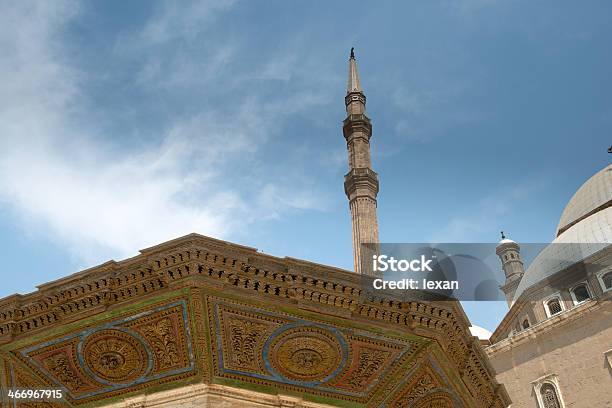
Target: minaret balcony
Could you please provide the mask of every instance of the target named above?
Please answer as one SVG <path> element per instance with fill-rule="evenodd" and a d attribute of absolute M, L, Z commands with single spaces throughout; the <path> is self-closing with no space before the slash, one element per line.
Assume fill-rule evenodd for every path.
<path fill-rule="evenodd" d="M 362 92 L 349 92 L 345 97 L 345 106 L 347 106 L 352 103 L 356 102 L 360 103 L 365 106 L 366 102 L 366 97 L 364 93 Z"/>
<path fill-rule="evenodd" d="M 356 168 L 349 171 L 345 176 L 344 186 L 347 197 L 351 199 L 357 196 L 366 196 L 375 200 L 379 189 L 378 174 L 369 168 Z"/>
<path fill-rule="evenodd" d="M 343 132 L 344 136 L 347 141 L 352 135 L 356 135 L 360 134 L 365 136 L 369 140 L 372 133 L 372 125 L 370 119 L 364 114 L 349 114 L 343 123 Z"/>

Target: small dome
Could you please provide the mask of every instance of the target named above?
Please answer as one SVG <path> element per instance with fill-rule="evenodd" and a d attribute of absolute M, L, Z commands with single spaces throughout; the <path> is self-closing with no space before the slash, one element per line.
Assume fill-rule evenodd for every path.
<path fill-rule="evenodd" d="M 502 237 L 501 241 L 497 244 L 496 249 L 496 254 L 501 257 L 507 250 L 514 250 L 518 251 L 519 249 L 519 245 L 514 241 L 505 237 L 503 234 Z"/>
<path fill-rule="evenodd" d="M 474 336 L 478 337 L 478 339 L 483 340 L 487 340 L 491 337 L 492 333 L 488 330 L 479 326 L 474 325 L 474 326 L 469 327 L 470 333 Z"/>
<path fill-rule="evenodd" d="M 570 200 L 562 213 L 557 229 L 556 235 L 558 236 L 575 224 L 597 211 L 601 211 L 612 204 L 612 165 L 609 165 L 594 175 L 579 188 Z"/>
<path fill-rule="evenodd" d="M 498 245 L 507 244 L 516 244 L 516 242 L 507 238 L 505 238 L 501 240 L 498 244 Z"/>
<path fill-rule="evenodd" d="M 505 245 L 506 244 L 512 244 L 517 245 L 515 241 L 512 240 L 507 238 L 504 232 L 505 231 L 500 231 L 501 235 L 501 239 L 498 244 L 497 246 L 498 248 Z"/>

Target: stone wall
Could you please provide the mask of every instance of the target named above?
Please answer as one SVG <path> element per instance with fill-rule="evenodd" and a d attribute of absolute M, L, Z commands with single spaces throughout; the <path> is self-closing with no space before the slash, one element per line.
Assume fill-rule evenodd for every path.
<path fill-rule="evenodd" d="M 584 408 L 612 407 L 612 370 L 605 355 L 612 347 L 612 301 L 591 301 L 560 314 L 514 336 L 486 348 L 491 363 L 497 374 L 497 380 L 505 386 L 512 401 L 512 408 L 539 407 L 534 390 L 534 382 L 547 376 L 556 379 L 565 408 Z"/>

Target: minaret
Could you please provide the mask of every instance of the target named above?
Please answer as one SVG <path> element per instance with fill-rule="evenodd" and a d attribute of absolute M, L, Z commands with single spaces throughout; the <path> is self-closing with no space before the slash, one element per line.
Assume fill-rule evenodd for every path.
<path fill-rule="evenodd" d="M 344 187 L 349 203 L 352 222 L 352 234 L 355 272 L 360 273 L 367 273 L 362 267 L 361 244 L 370 243 L 378 244 L 377 201 L 377 194 L 379 190 L 379 184 L 377 174 L 371 169 L 370 146 L 370 140 L 372 132 L 371 120 L 365 115 L 366 96 L 361 88 L 353 47 L 352 47 L 349 62 L 349 70 L 347 90 L 345 101 L 347 116 L 343 123 L 343 133 L 347 143 L 349 166 L 349 171 L 345 176 Z"/>
<path fill-rule="evenodd" d="M 524 273 L 524 266 L 520 256 L 520 246 L 515 242 L 507 238 L 502 231 L 501 234 L 502 239 L 496 247 L 496 253 L 500 259 L 502 264 L 506 279 L 504 284 L 500 288 L 505 294 L 508 305 L 511 306 L 514 295 Z"/>

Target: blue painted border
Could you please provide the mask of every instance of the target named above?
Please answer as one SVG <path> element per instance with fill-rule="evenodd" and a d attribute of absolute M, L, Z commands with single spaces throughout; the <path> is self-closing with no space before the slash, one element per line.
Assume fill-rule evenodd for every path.
<path fill-rule="evenodd" d="M 328 326 L 305 321 L 298 321 L 281 326 L 272 333 L 265 343 L 263 349 L 263 357 L 265 366 L 275 379 L 290 384 L 303 386 L 311 388 L 326 382 L 334 378 L 345 366 L 348 359 L 348 346 L 344 337 L 338 329 L 332 326 Z M 320 328 L 332 332 L 337 341 L 340 343 L 342 351 L 341 362 L 337 368 L 333 372 L 323 379 L 319 381 L 314 381 L 308 382 L 291 380 L 284 377 L 273 369 L 269 360 L 269 349 L 272 342 L 277 337 L 286 331 L 297 327 L 311 327 Z"/>
<path fill-rule="evenodd" d="M 66 336 L 29 347 L 21 351 L 21 355 L 29 361 L 38 369 L 46 375 L 56 386 L 64 391 L 71 399 L 78 400 L 87 398 L 105 393 L 123 389 L 151 381 L 194 370 L 195 366 L 195 362 L 186 300 L 182 299 L 181 300 L 150 310 L 92 328 L 86 329 L 78 333 Z M 82 356 L 82 344 L 87 337 L 96 332 L 108 329 L 113 329 L 122 331 L 134 336 L 137 340 L 143 344 L 148 354 L 148 365 L 146 373 L 135 381 L 124 384 L 113 384 L 98 378 L 94 375 L 91 376 L 96 380 L 109 386 L 89 393 L 79 395 L 78 397 L 73 396 L 66 387 L 57 381 L 54 376 L 38 363 L 35 359 L 31 358 L 29 354 L 34 351 L 78 337 L 80 339 L 77 348 L 77 355 L 79 363 L 86 372 L 91 375 L 90 371 L 84 363 Z M 188 354 L 190 363 L 189 366 L 169 371 L 151 376 L 146 376 L 152 368 L 153 361 L 150 350 L 146 347 L 146 343 L 140 336 L 129 329 L 117 326 L 155 313 L 169 309 L 176 306 L 181 306 Z"/>
<path fill-rule="evenodd" d="M 348 359 L 348 347 L 341 330 L 335 327 L 316 323 L 286 315 L 276 314 L 267 310 L 254 307 L 246 309 L 235 304 L 219 301 L 214 304 L 214 313 L 217 348 L 217 355 L 219 370 L 224 373 L 244 376 L 314 389 L 325 392 L 356 398 L 363 398 L 377 385 L 377 381 L 373 381 L 367 388 L 360 392 L 353 392 L 336 388 L 330 388 L 321 385 L 335 376 L 343 369 Z M 277 335 L 291 327 L 297 327 L 299 326 L 313 326 L 323 328 L 331 331 L 342 339 L 340 344 L 346 347 L 343 351 L 343 361 L 338 370 L 322 381 L 314 382 L 298 382 L 287 379 L 274 372 L 269 363 L 267 355 L 269 344 L 274 335 Z M 219 305 L 225 306 L 230 309 L 238 310 L 244 312 L 251 312 L 256 311 L 267 316 L 291 321 L 291 323 L 286 324 L 276 329 L 264 345 L 263 350 L 266 368 L 270 374 L 266 375 L 244 371 L 230 369 L 225 367 L 223 355 L 223 347 L 220 323 Z M 406 353 L 410 352 L 413 348 L 406 345 L 405 349 L 399 352 L 395 361 L 402 359 Z M 371 333 L 367 333 L 367 335 L 361 334 L 364 337 L 369 337 L 375 339 L 389 341 Z M 389 365 L 381 374 L 382 378 L 391 368 Z M 349 328 L 348 332 L 353 332 Z"/>

